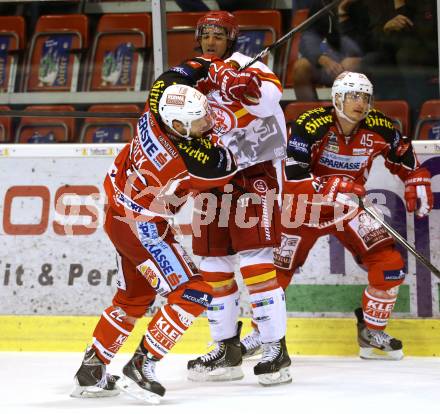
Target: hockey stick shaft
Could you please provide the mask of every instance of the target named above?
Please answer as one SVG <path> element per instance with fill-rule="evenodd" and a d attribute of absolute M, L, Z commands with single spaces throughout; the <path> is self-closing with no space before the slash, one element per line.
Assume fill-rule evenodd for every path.
<path fill-rule="evenodd" d="M 253 64 L 258 60 L 266 56 L 271 50 L 276 48 L 288 40 L 297 33 L 307 28 L 338 4 L 342 0 L 334 0 L 325 6 L 314 14 L 292 29 L 287 33 L 279 39 L 264 49 L 255 56 L 252 60 L 245 64 L 246 65 L 241 66 L 239 70 L 243 70 L 249 67 Z"/>
<path fill-rule="evenodd" d="M 361 199 L 359 199 L 359 206 L 371 217 L 381 224 L 388 232 L 392 237 L 414 255 L 417 260 L 418 260 L 437 277 L 440 278 L 440 270 L 433 265 L 428 259 L 421 254 L 401 235 L 390 225 L 384 220 L 380 216 L 375 210 L 365 205 Z"/>

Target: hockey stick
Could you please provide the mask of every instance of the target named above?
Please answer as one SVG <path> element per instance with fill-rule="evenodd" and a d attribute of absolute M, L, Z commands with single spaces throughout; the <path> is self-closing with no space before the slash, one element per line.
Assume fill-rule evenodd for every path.
<path fill-rule="evenodd" d="M 298 32 L 303 30 L 307 28 L 323 15 L 325 14 L 338 4 L 342 0 L 334 0 L 325 6 L 317 12 L 305 20 L 300 24 L 289 31 L 289 32 L 257 54 L 252 60 L 240 67 L 239 70 L 243 70 L 249 67 L 258 60 L 265 56 L 273 49 L 279 46 L 289 39 Z"/>
<path fill-rule="evenodd" d="M 359 206 L 371 217 L 381 224 L 388 232 L 392 237 L 409 251 L 428 269 L 437 277 L 440 278 L 440 270 L 434 266 L 431 262 L 417 251 L 406 239 L 384 220 L 380 216 L 375 210 L 369 207 L 364 204 L 362 199 L 359 197 Z"/>

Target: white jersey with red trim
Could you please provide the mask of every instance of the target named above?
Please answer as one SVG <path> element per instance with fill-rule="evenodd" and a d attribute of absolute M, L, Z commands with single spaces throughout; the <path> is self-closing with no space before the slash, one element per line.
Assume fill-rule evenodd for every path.
<path fill-rule="evenodd" d="M 219 136 L 222 144 L 232 150 L 236 159 L 238 168 L 240 170 L 265 161 L 283 159 L 286 154 L 285 149 L 287 137 L 284 114 L 279 103 L 282 95 L 282 87 L 276 75 L 262 62 L 255 62 L 249 69 L 257 73 L 262 82 L 261 89 L 262 96 L 258 105 L 247 106 L 238 101 L 232 101 L 222 96 L 218 90 L 211 91 L 208 95 L 208 99 L 217 116 L 216 123 L 214 129 L 215 135 Z M 240 53 L 236 52 L 224 61 L 237 68 L 249 62 L 251 58 Z"/>

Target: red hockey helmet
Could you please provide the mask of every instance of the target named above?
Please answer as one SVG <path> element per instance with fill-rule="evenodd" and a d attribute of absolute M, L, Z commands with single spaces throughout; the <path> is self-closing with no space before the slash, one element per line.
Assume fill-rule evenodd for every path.
<path fill-rule="evenodd" d="M 232 41 L 236 40 L 239 30 L 238 25 L 236 19 L 234 15 L 226 11 L 211 11 L 203 16 L 198 20 L 195 35 L 196 39 L 198 39 L 202 36 L 204 27 L 215 26 L 220 27 L 225 29 L 227 38 Z"/>

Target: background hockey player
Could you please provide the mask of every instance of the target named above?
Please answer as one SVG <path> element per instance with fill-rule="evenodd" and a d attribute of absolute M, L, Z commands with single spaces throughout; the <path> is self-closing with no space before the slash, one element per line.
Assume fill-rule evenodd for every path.
<path fill-rule="evenodd" d="M 399 359 L 403 357 L 402 342 L 384 332 L 397 298 L 399 287 L 404 281 L 404 262 L 393 241 L 383 226 L 370 218 L 365 211 L 345 206 L 343 193 L 352 193 L 360 197 L 365 195 L 365 184 L 374 158 L 382 154 L 386 166 L 392 174 L 398 175 L 405 185 L 405 197 L 407 210 L 423 217 L 429 213 L 433 205 L 429 171 L 420 166 L 410 142 L 394 126 L 392 121 L 380 112 L 372 109 L 373 86 L 363 73 L 344 72 L 335 81 L 332 88 L 333 107 L 319 107 L 301 114 L 293 124 L 287 147 L 283 188 L 284 196 L 292 196 L 291 223 L 298 217 L 304 217 L 303 224 L 293 229 L 283 225 L 281 247 L 276 250 L 275 257 L 279 282 L 286 289 L 296 269 L 304 263 L 310 250 L 319 237 L 332 234 L 351 252 L 359 264 L 368 271 L 368 284 L 362 296 L 362 307 L 355 311 L 358 321 L 358 339 L 361 357 Z M 384 351 L 381 356 L 376 356 L 375 349 Z"/>
<path fill-rule="evenodd" d="M 167 204 L 167 197 L 174 193 L 181 196 L 191 188 L 203 189 L 215 183 L 225 183 L 234 173 L 236 168 L 231 153 L 224 147 L 210 145 L 209 136 L 202 136 L 213 127 L 213 115 L 205 96 L 191 87 L 177 84 L 167 87 L 161 95 L 158 106 L 159 118 L 149 107 L 138 123 L 137 134 L 118 156 L 106 176 L 105 187 L 109 202 L 105 223 L 105 229 L 117 251 L 118 264 L 117 291 L 111 306 L 104 311 L 93 333 L 93 345 L 87 350 L 82 364 L 75 377 L 76 387 L 72 395 L 78 397 L 113 395 L 117 393 L 116 378 L 106 374 L 106 367 L 129 335 L 138 319 L 144 315 L 153 302 L 157 293 L 167 297 L 167 302 L 153 317 L 140 344 L 133 357 L 122 369 L 126 379 L 118 386 L 147 400 L 152 393 L 163 397 L 165 390 L 155 377 L 155 364 L 171 349 L 197 316 L 205 310 L 211 299 L 211 288 L 202 280 L 196 267 L 184 250 L 175 240 L 167 221 L 176 206 Z M 198 152 L 204 157 L 193 157 L 188 148 Z M 149 105 L 153 104 L 150 96 Z"/>
<path fill-rule="evenodd" d="M 212 337 L 217 344 L 214 350 L 188 363 L 189 378 L 195 380 L 230 380 L 242 378 L 242 354 L 250 354 L 263 344 L 263 355 L 261 361 L 253 368 L 261 383 L 267 385 L 291 381 L 289 371 L 290 361 L 285 344 L 286 314 L 284 294 L 277 281 L 273 260 L 273 247 L 279 244 L 279 226 L 280 214 L 275 195 L 278 191 L 277 179 L 273 161 L 284 157 L 286 136 L 284 115 L 279 104 L 282 93 L 280 82 L 270 69 L 259 61 L 240 74 L 256 74 L 261 83 L 259 99 L 233 99 L 233 89 L 222 88 L 207 96 L 217 116 L 215 131 L 223 144 L 234 151 L 239 171 L 231 182 L 230 188 L 218 188 L 214 193 L 218 200 L 218 213 L 216 219 L 207 225 L 201 226 L 201 235 L 193 238 L 193 253 L 202 257 L 200 268 L 203 279 L 212 286 L 214 298 L 207 312 Z M 226 63 L 216 63 L 215 76 L 225 80 L 235 76 L 230 68 L 238 68 L 249 62 L 250 58 L 239 53 L 232 53 L 238 34 L 238 26 L 233 15 L 227 12 L 210 12 L 198 21 L 196 35 L 204 55 L 221 57 Z M 237 323 L 239 311 L 239 291 L 234 277 L 235 257 L 239 260 L 240 271 L 249 294 L 254 320 L 258 326 L 258 331 L 253 332 L 240 343 L 240 333 L 241 323 Z M 254 217 L 259 221 L 250 227 L 237 225 L 239 210 L 244 214 L 245 222 Z M 200 218 L 196 215 L 193 222 L 198 222 Z M 230 213 L 223 216 L 229 207 Z M 255 197 L 262 202 L 254 202 Z"/>

